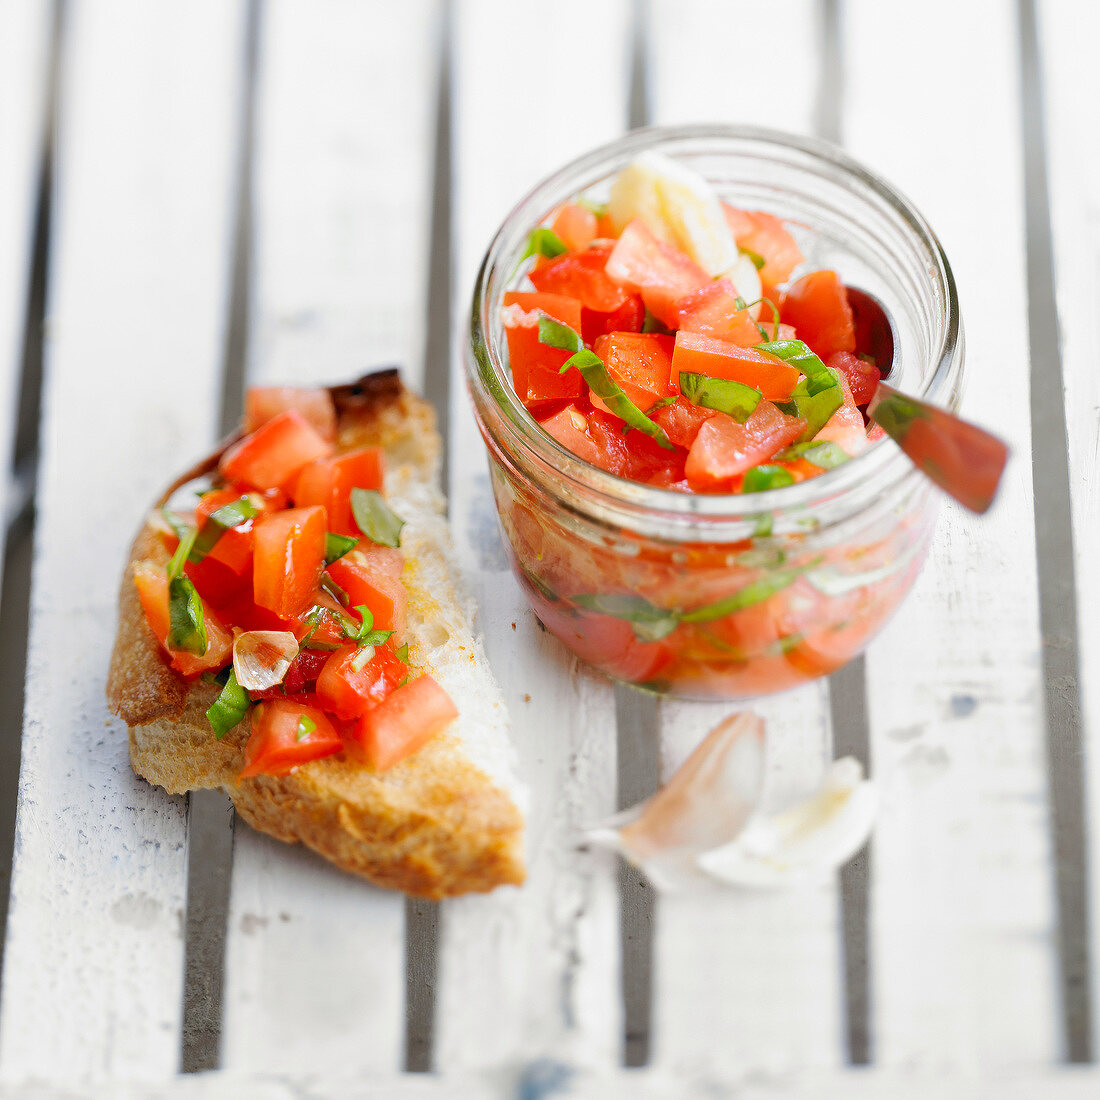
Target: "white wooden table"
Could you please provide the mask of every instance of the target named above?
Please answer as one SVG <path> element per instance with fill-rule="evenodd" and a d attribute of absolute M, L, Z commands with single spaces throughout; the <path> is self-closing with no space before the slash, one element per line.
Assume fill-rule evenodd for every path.
<path fill-rule="evenodd" d="M 13 459 L 0 486 L 7 549 L 2 616 L 7 732 L 0 759 L 0 864 L 12 863 L 0 1004 L 0 1096 L 381 1096 L 1096 1097 L 1100 1080 L 1088 1066 L 1100 1049 L 1100 693 L 1100 370 L 1100 8 L 1083 0 L 775 0 L 766 6 L 741 0 L 464 0 L 191 0 L 0 0 L 0 444 Z M 832 755 L 855 751 L 883 786 L 883 807 L 871 846 L 827 888 L 660 899 L 604 855 L 576 850 L 577 827 L 646 795 L 729 706 L 658 704 L 588 674 L 536 625 L 499 549 L 485 463 L 461 380 L 461 342 L 472 279 L 490 235 L 517 197 L 553 167 L 636 124 L 695 121 L 751 122 L 835 139 L 910 196 L 938 230 L 956 272 L 967 330 L 969 384 L 964 410 L 1010 439 L 1014 453 L 998 505 L 981 523 L 945 504 L 932 555 L 913 595 L 861 662 L 832 679 L 759 704 L 772 732 L 775 790 L 812 784 Z M 528 886 L 431 907 L 379 892 L 233 822 L 221 798 L 173 799 L 130 775 L 124 730 L 102 698 L 118 575 L 131 532 L 160 486 L 235 420 L 245 383 L 338 381 L 396 361 L 443 413 L 455 538 L 478 597 L 490 658 L 508 696 L 524 773 L 534 790 Z M 23 741 L 16 718 L 27 636 Z M 21 603 L 31 575 L 29 627 Z"/>

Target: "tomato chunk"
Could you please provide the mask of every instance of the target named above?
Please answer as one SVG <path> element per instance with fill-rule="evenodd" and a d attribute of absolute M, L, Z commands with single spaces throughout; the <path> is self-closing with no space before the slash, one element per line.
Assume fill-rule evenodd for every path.
<path fill-rule="evenodd" d="M 584 307 L 599 312 L 613 312 L 625 304 L 630 293 L 607 275 L 605 268 L 612 250 L 610 246 L 597 246 L 559 256 L 530 272 L 531 281 L 539 291 L 578 299 Z"/>
<path fill-rule="evenodd" d="M 645 305 L 640 295 L 631 293 L 621 307 L 610 313 L 594 311 L 586 308 L 582 310 L 582 336 L 585 342 L 591 345 L 602 335 L 618 332 L 641 332 L 645 319 Z"/>
<path fill-rule="evenodd" d="M 243 482 L 260 489 L 281 488 L 308 463 L 331 453 L 333 446 L 317 432 L 297 409 L 290 409 L 277 415 L 228 450 L 219 462 L 219 469 L 226 480 Z"/>
<path fill-rule="evenodd" d="M 760 390 L 764 398 L 773 401 L 788 401 L 801 373 L 794 367 L 774 357 L 750 348 L 696 333 L 682 331 L 677 333 L 672 361 L 672 382 L 679 389 L 679 377 L 682 372 L 695 372 L 706 376 L 734 380 Z"/>
<path fill-rule="evenodd" d="M 556 215 L 551 225 L 552 230 L 570 251 L 575 251 L 585 248 L 598 234 L 598 218 L 593 212 L 580 204 L 569 203 L 562 206 Z"/>
<path fill-rule="evenodd" d="M 544 430 L 573 454 L 587 462 L 600 465 L 600 449 L 587 433 L 587 417 L 577 409 L 576 405 L 571 405 L 552 416 L 540 422 Z"/>
<path fill-rule="evenodd" d="M 660 334 L 642 334 L 614 333 L 598 338 L 593 349 L 596 355 L 603 360 L 612 379 L 617 382 L 632 402 L 644 412 L 657 401 L 674 393 L 670 380 L 673 356 L 673 337 Z M 595 409 L 612 412 L 601 399 L 592 392 L 590 399 Z"/>
<path fill-rule="evenodd" d="M 251 719 L 252 731 L 245 748 L 244 767 L 239 775 L 240 779 L 261 775 L 284 776 L 302 764 L 339 752 L 343 746 L 342 740 L 328 717 L 318 708 L 285 699 L 271 699 L 260 703 L 253 709 Z"/>
<path fill-rule="evenodd" d="M 350 499 L 352 488 L 382 490 L 384 478 L 384 452 L 379 448 L 371 447 L 329 458 L 318 459 L 302 469 L 296 479 L 292 495 L 296 506 L 322 506 L 326 509 L 328 529 L 339 534 L 360 534 L 352 515 Z"/>
<path fill-rule="evenodd" d="M 671 327 L 727 340 L 746 346 L 758 343 L 762 338 L 749 308 L 738 309 L 737 302 L 739 295 L 731 280 L 723 278 L 691 292 L 678 300 L 673 304 L 674 317 Z"/>
<path fill-rule="evenodd" d="M 771 401 L 762 400 L 744 425 L 737 423 L 733 418 L 722 415 L 710 417 L 702 424 L 688 455 L 685 471 L 693 487 L 716 488 L 755 465 L 765 461 L 777 451 L 793 442 L 807 426 L 804 420 L 784 415 Z"/>
<path fill-rule="evenodd" d="M 256 527 L 254 548 L 253 597 L 256 604 L 286 618 L 297 616 L 309 606 L 314 592 L 318 588 L 324 566 L 326 525 L 325 510 L 322 506 L 292 509 L 263 517 Z"/>
<path fill-rule="evenodd" d="M 605 269 L 608 276 L 626 289 L 640 292 L 648 309 L 664 323 L 670 326 L 676 323 L 675 303 L 689 293 L 709 284 L 711 280 L 707 273 L 685 253 L 657 239 L 641 219 L 633 219 L 627 224 L 609 257 Z"/>
<path fill-rule="evenodd" d="M 326 708 L 345 720 L 357 718 L 379 703 L 408 676 L 408 667 L 389 646 L 369 647 L 370 652 L 355 646 L 346 646 L 330 655 L 317 679 L 317 693 Z"/>
<path fill-rule="evenodd" d="M 838 352 L 829 358 L 827 365 L 840 373 L 846 380 L 856 405 L 862 407 L 870 402 L 881 379 L 881 373 L 875 363 L 860 358 L 848 352 Z"/>
<path fill-rule="evenodd" d="M 798 264 L 803 262 L 804 258 L 794 238 L 778 217 L 767 212 L 739 210 L 723 203 L 725 216 L 738 247 L 755 253 L 766 261 L 759 272 L 766 296 L 778 284 L 786 281 Z"/>
<path fill-rule="evenodd" d="M 675 402 L 654 412 L 653 418 L 665 431 L 671 442 L 681 447 L 690 448 L 704 421 L 717 414 L 714 410 L 696 405 L 679 395 Z"/>
<path fill-rule="evenodd" d="M 377 630 L 393 630 L 393 644 L 400 645 L 404 639 L 407 623 L 407 592 L 400 576 L 394 576 L 373 567 L 354 551 L 328 566 L 329 575 L 347 594 L 350 608 L 365 605 L 373 615 L 373 628 Z"/>
<path fill-rule="evenodd" d="M 369 766 L 377 771 L 387 770 L 417 751 L 458 717 L 458 710 L 451 698 L 430 676 L 425 675 L 397 688 L 378 705 L 364 714 L 356 731 L 355 737 Z"/>
<path fill-rule="evenodd" d="M 169 598 L 169 586 L 165 568 L 151 563 L 140 563 L 134 566 L 133 575 L 139 598 L 151 630 L 175 669 L 185 676 L 194 676 L 202 672 L 221 668 L 230 660 L 232 652 L 232 636 L 208 604 L 203 600 L 204 623 L 207 639 L 206 654 L 199 655 L 169 649 L 167 643 L 170 627 Z"/>
<path fill-rule="evenodd" d="M 336 411 L 332 397 L 327 389 L 284 387 L 252 387 L 245 394 L 245 431 L 250 433 L 283 412 L 292 409 L 297 410 L 322 438 L 333 443 L 336 438 Z"/>
<path fill-rule="evenodd" d="M 507 292 L 504 297 L 503 318 L 514 388 L 523 403 L 559 398 L 572 399 L 582 395 L 584 383 L 580 373 L 574 369 L 560 375 L 560 369 L 570 356 L 570 352 L 540 343 L 538 336 L 538 316 L 543 313 L 578 332 L 582 329 L 581 303 L 577 299 L 555 294 Z"/>
<path fill-rule="evenodd" d="M 835 271 L 823 270 L 807 275 L 795 282 L 782 297 L 779 308 L 782 321 L 794 326 L 800 339 L 806 342 L 824 362 L 839 351 L 855 352 L 854 322 L 846 291 Z"/>

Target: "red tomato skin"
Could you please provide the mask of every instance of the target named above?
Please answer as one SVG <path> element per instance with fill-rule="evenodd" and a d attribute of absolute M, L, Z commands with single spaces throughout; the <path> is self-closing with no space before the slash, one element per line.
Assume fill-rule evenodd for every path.
<path fill-rule="evenodd" d="M 201 562 L 187 562 L 184 566 L 184 573 L 189 577 L 204 601 L 210 603 L 221 610 L 241 596 L 251 594 L 251 574 L 247 568 L 238 574 L 211 555 L 207 555 Z M 249 564 L 251 559 L 251 549 L 249 555 Z"/>
<path fill-rule="evenodd" d="M 570 251 L 577 251 L 588 246 L 598 235 L 598 218 L 592 211 L 577 203 L 569 203 L 562 206 L 557 213 L 551 225 L 552 230 Z"/>
<path fill-rule="evenodd" d="M 244 767 L 237 778 L 242 779 L 263 775 L 279 776 L 287 774 L 301 764 L 339 752 L 344 744 L 329 718 L 319 709 L 293 700 L 271 699 L 260 703 L 253 709 L 251 717 L 252 732 L 245 747 Z M 302 717 L 314 723 L 315 728 L 299 740 L 298 730 Z"/>
<path fill-rule="evenodd" d="M 684 296 L 712 282 L 706 272 L 683 252 L 657 239 L 641 219 L 633 219 L 625 227 L 607 261 L 606 270 L 609 277 L 628 290 L 639 292 L 650 311 L 668 326 L 675 322 L 675 303 Z"/>
<path fill-rule="evenodd" d="M 840 351 L 855 352 L 854 320 L 845 289 L 835 271 L 823 270 L 810 273 L 792 284 L 783 295 L 779 304 L 781 320 L 795 328 L 799 336 L 824 362 Z"/>
<path fill-rule="evenodd" d="M 134 582 L 149 626 L 173 668 L 185 676 L 195 676 L 205 671 L 220 669 L 230 660 L 232 652 L 232 635 L 207 603 L 203 601 L 204 624 L 207 636 L 207 652 L 201 656 L 185 652 L 179 652 L 168 649 L 167 640 L 170 627 L 168 579 L 164 567 L 149 562 L 136 564 L 133 572 Z"/>
<path fill-rule="evenodd" d="M 765 266 L 759 272 L 765 296 L 770 296 L 777 284 L 785 282 L 798 264 L 803 262 L 804 258 L 794 238 L 778 217 L 767 212 L 740 210 L 723 203 L 726 220 L 738 246 L 756 253 L 765 260 Z"/>
<path fill-rule="evenodd" d="M 604 362 L 609 374 L 620 386 L 632 402 L 644 412 L 657 401 L 675 392 L 670 381 L 673 357 L 673 337 L 660 334 L 613 333 L 599 338 L 594 347 L 594 353 Z M 612 413 L 600 397 L 590 392 L 590 399 L 594 408 L 607 413 Z"/>
<path fill-rule="evenodd" d="M 588 433 L 586 416 L 577 409 L 575 405 L 571 405 L 554 415 L 540 422 L 543 429 L 569 451 L 581 459 L 595 465 L 600 465 L 600 450 Z"/>
<path fill-rule="evenodd" d="M 393 645 L 399 645 L 403 642 L 407 625 L 407 593 L 402 579 L 370 567 L 350 554 L 328 565 L 328 571 L 333 580 L 348 594 L 349 608 L 366 605 L 373 615 L 373 628 L 377 630 L 393 630 Z"/>
<path fill-rule="evenodd" d="M 693 488 L 714 489 L 755 465 L 766 461 L 779 450 L 793 442 L 806 428 L 804 419 L 786 416 L 768 400 L 762 400 L 744 425 L 724 415 L 710 417 L 701 427 L 688 455 L 685 470 Z"/>
<path fill-rule="evenodd" d="M 298 616 L 310 606 L 313 594 L 319 585 L 324 565 L 326 525 L 325 509 L 321 506 L 291 509 L 263 517 L 256 527 L 254 544 L 253 597 L 256 604 L 283 618 Z"/>
<path fill-rule="evenodd" d="M 537 313 L 541 312 L 580 333 L 582 329 L 582 308 L 579 300 L 561 295 L 523 292 L 507 292 L 504 297 L 504 325 L 514 389 L 523 403 L 561 398 L 574 399 L 582 394 L 584 383 L 579 371 L 571 370 L 563 374 L 558 372 L 572 353 L 541 343 L 538 338 Z"/>
<path fill-rule="evenodd" d="M 226 451 L 219 464 L 219 470 L 227 480 L 244 482 L 259 489 L 283 488 L 307 463 L 332 453 L 332 445 L 318 434 L 297 409 L 290 409 L 279 414 Z"/>
<path fill-rule="evenodd" d="M 771 401 L 788 401 L 801 373 L 795 368 L 773 356 L 728 341 L 715 339 L 701 334 L 681 331 L 677 333 L 672 361 L 672 384 L 679 390 L 679 377 L 682 372 L 695 372 L 706 376 L 735 380 L 760 390 L 764 398 Z"/>
<path fill-rule="evenodd" d="M 295 480 L 292 496 L 297 506 L 324 506 L 329 530 L 339 534 L 359 536 L 360 532 L 354 520 L 351 508 L 351 493 L 354 488 L 382 490 L 384 478 L 384 454 L 380 448 L 366 448 L 330 458 L 318 459 L 302 469 Z"/>
<path fill-rule="evenodd" d="M 594 311 L 586 308 L 582 310 L 582 336 L 586 344 L 592 345 L 601 335 L 619 332 L 630 333 L 640 333 L 643 327 L 645 318 L 645 305 L 640 295 L 632 293 L 620 308 L 610 313 Z"/>
<path fill-rule="evenodd" d="M 389 645 L 376 647 L 373 657 L 357 671 L 353 665 L 360 652 L 358 646 L 348 646 L 331 654 L 317 678 L 316 691 L 323 706 L 345 720 L 356 719 L 372 707 L 377 705 L 408 676 L 408 666 L 398 658 Z"/>
<path fill-rule="evenodd" d="M 530 280 L 540 292 L 566 296 L 580 301 L 583 307 L 602 313 L 611 313 L 622 307 L 629 299 L 629 292 L 607 275 L 605 268 L 612 250 L 611 246 L 597 246 L 555 257 L 529 273 Z"/>
<path fill-rule="evenodd" d="M 881 373 L 876 365 L 849 352 L 838 352 L 829 358 L 827 365 L 836 370 L 846 379 L 855 404 L 860 407 L 867 405 L 873 396 L 881 379 Z"/>
<path fill-rule="evenodd" d="M 336 441 L 336 411 L 331 395 L 326 389 L 285 387 L 252 387 L 245 393 L 245 433 L 251 433 L 281 413 L 290 409 L 296 409 L 317 432 L 321 437 L 331 443 Z"/>
<path fill-rule="evenodd" d="M 385 771 L 417 751 L 458 717 L 458 710 L 450 696 L 429 676 L 425 675 L 397 688 L 378 705 L 364 714 L 355 733 L 355 739 L 369 767 L 376 771 Z"/>
<path fill-rule="evenodd" d="M 673 306 L 673 323 L 669 326 L 679 330 L 703 334 L 747 346 L 760 342 L 760 332 L 747 309 L 738 309 L 736 305 L 738 294 L 730 279 L 723 278 L 692 291 L 675 302 Z"/>
<path fill-rule="evenodd" d="M 715 411 L 695 405 L 680 395 L 674 403 L 655 411 L 652 418 L 664 429 L 671 442 L 682 448 L 690 448 L 705 420 L 717 414 Z"/>

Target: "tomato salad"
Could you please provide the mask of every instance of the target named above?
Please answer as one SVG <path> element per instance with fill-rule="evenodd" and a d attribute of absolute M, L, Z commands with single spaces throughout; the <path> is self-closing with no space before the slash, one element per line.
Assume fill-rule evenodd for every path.
<path fill-rule="evenodd" d="M 201 490 L 193 511 L 162 509 L 153 518 L 170 558 L 167 566 L 148 561 L 134 565 L 134 582 L 148 622 L 170 665 L 182 676 L 216 682 L 222 690 L 206 715 L 217 739 L 251 716 L 241 778 L 285 774 L 307 762 L 347 750 L 376 772 L 391 768 L 444 728 L 458 713 L 450 697 L 429 675 L 411 677 L 406 637 L 406 594 L 400 545 L 403 522 L 390 508 L 383 493 L 384 453 L 379 447 L 340 452 L 336 445 L 336 413 L 326 390 L 271 388 L 250 390 L 246 402 L 246 435 L 222 454 L 213 483 Z"/>
<path fill-rule="evenodd" d="M 809 270 L 791 229 L 776 215 L 722 203 L 703 177 L 658 153 L 646 152 L 618 174 L 603 205 L 576 198 L 556 208 L 530 232 L 523 275 L 501 299 L 501 321 L 515 393 L 542 429 L 578 458 L 623 478 L 683 494 L 751 494 L 801 483 L 853 458 L 883 433 L 864 414 L 885 367 L 864 353 L 843 281 L 835 270 Z M 753 536 L 738 543 L 685 543 L 603 531 L 572 509 L 547 508 L 547 497 L 500 467 L 492 466 L 498 510 L 528 596 L 541 621 L 578 655 L 617 678 L 659 690 L 698 696 L 740 697 L 780 690 L 833 671 L 857 653 L 897 606 L 918 572 L 931 534 L 930 506 L 922 488 L 908 512 L 894 508 L 850 539 L 826 545 L 797 535 L 772 538 L 769 512 L 760 513 Z M 751 497 L 737 510 L 752 516 Z"/>

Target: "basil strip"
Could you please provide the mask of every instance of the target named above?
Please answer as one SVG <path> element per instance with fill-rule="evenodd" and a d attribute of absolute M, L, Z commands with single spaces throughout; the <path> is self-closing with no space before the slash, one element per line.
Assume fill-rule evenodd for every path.
<path fill-rule="evenodd" d="M 211 513 L 199 531 L 188 559 L 195 562 L 202 561 L 226 531 L 236 527 L 259 514 L 258 510 L 247 496 L 242 496 L 238 500 L 229 502 Z"/>
<path fill-rule="evenodd" d="M 206 716 L 217 740 L 221 740 L 228 731 L 236 726 L 244 718 L 251 706 L 251 701 L 246 691 L 237 682 L 234 671 L 231 666 L 228 670 L 228 676 L 217 699 L 207 711 Z"/>
<path fill-rule="evenodd" d="M 569 250 L 553 230 L 543 227 L 536 227 L 529 236 L 527 248 L 521 257 L 521 261 L 535 255 L 551 258 L 564 254 Z"/>
<path fill-rule="evenodd" d="M 759 580 L 752 582 L 726 598 L 713 604 L 701 607 L 681 615 L 680 620 L 686 623 L 711 622 L 763 602 L 776 593 L 787 587 L 817 562 L 785 570 L 778 570 Z"/>
<path fill-rule="evenodd" d="M 575 200 L 578 205 L 599 217 L 606 216 L 608 208 L 606 203 L 598 203 L 584 197 L 580 197 Z"/>
<path fill-rule="evenodd" d="M 807 425 L 798 442 L 811 440 L 844 402 L 838 373 L 826 365 L 802 340 L 781 340 L 757 344 L 757 350 L 773 355 L 798 368 L 805 376 L 794 388 L 790 401 L 779 406 L 782 411 L 806 420 Z"/>
<path fill-rule="evenodd" d="M 766 262 L 763 256 L 756 252 L 738 245 L 739 254 L 747 256 L 753 264 L 755 269 L 759 271 L 765 266 Z"/>
<path fill-rule="evenodd" d="M 629 427 L 636 428 L 650 436 L 664 449 L 674 449 L 663 429 L 648 418 L 629 398 L 622 389 L 611 377 L 603 361 L 591 351 L 585 349 L 580 335 L 570 328 L 542 314 L 539 319 L 539 341 L 544 344 L 574 353 L 561 368 L 560 374 L 574 367 L 580 371 L 592 392 L 602 399 L 612 413 L 624 421 Z"/>
<path fill-rule="evenodd" d="M 405 522 L 390 509 L 381 493 L 375 490 L 352 488 L 350 496 L 351 505 L 354 518 L 361 531 L 374 543 L 395 548 L 400 546 L 400 535 Z"/>
<path fill-rule="evenodd" d="M 306 715 L 301 715 L 297 728 L 296 739 L 299 742 L 303 740 L 317 729 L 317 723 Z"/>
<path fill-rule="evenodd" d="M 409 658 L 409 650 L 408 643 L 405 643 L 396 650 L 396 655 L 403 663 L 408 664 Z"/>
<path fill-rule="evenodd" d="M 754 411 L 762 398 L 761 391 L 737 381 L 711 377 L 692 372 L 681 372 L 679 378 L 680 390 L 684 397 L 694 405 L 726 413 L 743 424 Z"/>
<path fill-rule="evenodd" d="M 198 534 L 197 529 L 190 527 L 183 527 L 180 533 L 180 541 L 167 566 L 167 576 L 170 582 L 181 575 L 184 566 L 190 555 Z"/>
<path fill-rule="evenodd" d="M 790 461 L 801 458 L 822 469 L 831 469 L 849 460 L 850 456 L 834 441 L 810 441 L 795 444 L 776 454 L 775 458 L 781 461 Z"/>
<path fill-rule="evenodd" d="M 337 560 L 349 552 L 361 541 L 357 538 L 326 532 L 325 561 L 326 566 Z"/>
<path fill-rule="evenodd" d="M 642 597 L 631 594 L 583 594 L 572 597 L 575 603 L 587 609 L 631 622 L 636 636 L 645 641 L 656 641 L 666 636 L 676 628 L 679 620 L 676 612 L 658 607 Z"/>
<path fill-rule="evenodd" d="M 344 629 L 347 636 L 361 647 L 382 645 L 393 634 L 392 630 L 386 631 L 373 629 L 373 614 L 367 605 L 356 605 L 355 610 L 360 613 L 362 621 L 357 627 L 354 623 L 344 625 Z"/>
<path fill-rule="evenodd" d="M 769 464 L 759 464 L 745 472 L 742 485 L 742 492 L 747 493 L 766 491 L 787 486 L 794 483 L 794 477 L 790 471 L 781 466 Z"/>
<path fill-rule="evenodd" d="M 176 575 L 169 580 L 169 611 L 170 627 L 166 642 L 168 649 L 178 652 L 185 652 L 200 656 L 206 653 L 208 646 L 202 601 L 190 579 L 183 575 Z"/>

